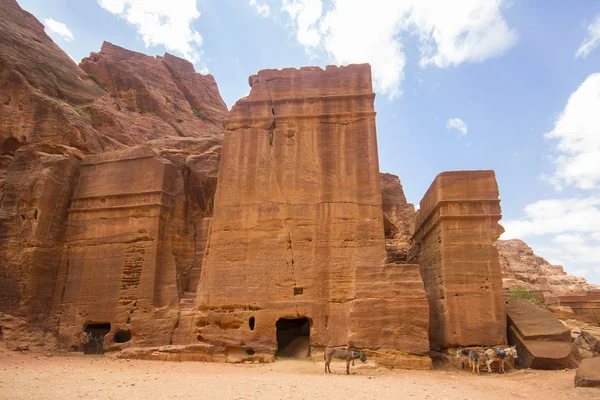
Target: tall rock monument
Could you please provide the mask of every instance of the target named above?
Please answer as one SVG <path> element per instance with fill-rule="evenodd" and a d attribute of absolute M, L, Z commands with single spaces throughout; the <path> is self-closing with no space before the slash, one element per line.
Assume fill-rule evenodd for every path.
<path fill-rule="evenodd" d="M 398 350 L 419 355 L 427 354 L 427 303 L 417 265 L 387 264 L 382 208 L 371 75 L 369 65 L 351 65 L 346 67 L 308 68 L 261 71 L 250 78 L 250 95 L 238 101 L 228 115 L 211 230 L 197 296 L 198 319 L 196 324 L 198 340 L 251 351 L 279 352 L 299 336 L 310 342 L 310 347 L 351 345 L 372 350 Z M 388 358 L 390 364 L 408 362 L 398 354 Z M 422 365 L 428 367 L 428 358 Z"/>

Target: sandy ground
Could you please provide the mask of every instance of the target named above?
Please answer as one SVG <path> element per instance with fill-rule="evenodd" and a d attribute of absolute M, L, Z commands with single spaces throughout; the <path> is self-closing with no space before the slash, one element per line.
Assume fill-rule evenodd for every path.
<path fill-rule="evenodd" d="M 49 357 L 40 355 L 1 352 L 0 357 L 0 399 L 129 399 L 345 399 L 545 399 L 600 399 L 600 389 L 573 388 L 574 371 L 551 371 L 515 370 L 504 375 L 483 373 L 479 376 L 471 376 L 467 371 L 453 370 L 415 371 L 397 371 L 379 370 L 368 364 L 354 368 L 348 377 L 345 373 L 345 363 L 332 363 L 332 375 L 324 375 L 322 362 L 284 360 L 269 364 L 227 364 L 188 362 L 183 363 L 116 359 L 111 357 L 74 355 Z"/>

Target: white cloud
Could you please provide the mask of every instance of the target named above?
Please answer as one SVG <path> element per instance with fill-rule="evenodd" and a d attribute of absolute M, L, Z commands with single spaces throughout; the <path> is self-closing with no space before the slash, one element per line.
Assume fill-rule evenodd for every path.
<path fill-rule="evenodd" d="M 270 14 L 270 8 L 268 4 L 263 4 L 259 3 L 255 0 L 250 0 L 249 3 L 262 17 L 268 17 Z"/>
<path fill-rule="evenodd" d="M 538 201 L 525 207 L 525 218 L 518 220 L 509 220 L 501 222 L 506 230 L 502 237 L 506 239 L 520 238 L 550 234 L 558 234 L 568 232 L 586 232 L 591 234 L 600 233 L 600 196 L 591 196 L 593 197 L 543 200 Z"/>
<path fill-rule="evenodd" d="M 282 10 L 288 13 L 291 20 L 297 25 L 297 39 L 300 43 L 309 48 L 319 45 L 321 39 L 321 35 L 318 31 L 317 27 L 317 23 L 321 17 L 323 5 L 321 0 L 282 0 Z"/>
<path fill-rule="evenodd" d="M 114 14 L 121 14 L 123 11 L 128 1 L 126 0 L 98 0 L 99 3 L 101 7 Z"/>
<path fill-rule="evenodd" d="M 448 120 L 446 127 L 448 129 L 456 129 L 461 137 L 467 134 L 468 130 L 467 124 L 462 120 L 459 118 L 453 118 Z"/>
<path fill-rule="evenodd" d="M 202 36 L 191 27 L 191 23 L 201 15 L 197 9 L 195 0 L 172 0 L 167 2 L 159 0 L 98 0 L 100 6 L 112 13 L 120 16 L 135 27 L 147 47 L 159 45 L 163 45 L 167 50 L 177 53 L 192 62 L 197 62 L 201 57 Z"/>
<path fill-rule="evenodd" d="M 569 185 L 579 189 L 580 195 L 575 197 L 549 199 L 537 201 L 525 207 L 523 218 L 501 222 L 505 229 L 502 239 L 523 238 L 532 238 L 545 244 L 537 247 L 541 255 L 557 260 L 572 274 L 586 277 L 592 282 L 600 284 L 600 114 L 596 110 L 600 107 L 600 73 L 590 75 L 570 96 L 564 109 L 557 119 L 553 130 L 545 134 L 546 138 L 557 140 L 553 158 L 555 169 L 551 174 L 544 174 L 540 177 L 561 190 Z"/>
<path fill-rule="evenodd" d="M 462 1 L 428 0 L 415 0 L 413 8 L 410 14 L 410 21 L 415 27 L 420 37 L 421 43 L 421 65 L 434 64 L 439 67 L 445 67 L 458 65 L 464 62 L 473 61 L 479 62 L 502 54 L 512 47 L 517 41 L 517 36 L 515 32 L 510 30 L 501 13 L 502 0 L 474 0 Z"/>
<path fill-rule="evenodd" d="M 578 57 L 586 57 L 600 42 L 600 14 L 595 17 L 593 22 L 587 27 L 588 32 L 586 37 L 580 46 L 577 50 L 575 56 Z"/>
<path fill-rule="evenodd" d="M 556 169 L 553 175 L 544 177 L 559 190 L 565 185 L 574 185 L 582 189 L 594 189 L 600 182 L 600 112 L 600 72 L 589 76 L 570 97 L 565 108 L 557 120 L 553 130 L 545 134 L 545 138 L 558 139 L 556 150 L 558 154 L 554 161 Z"/>
<path fill-rule="evenodd" d="M 570 274 L 578 276 L 585 276 L 595 283 L 600 283 L 600 230 L 600 195 L 586 198 L 578 198 L 541 200 L 529 205 L 525 209 L 526 217 L 520 220 L 513 220 L 503 221 L 502 224 L 506 230 L 500 239 L 511 239 L 515 238 L 524 239 L 537 237 L 536 241 L 541 241 L 547 243 L 542 246 L 536 246 L 537 253 L 547 258 L 554 264 L 563 265 Z"/>
<path fill-rule="evenodd" d="M 75 39 L 72 33 L 65 24 L 50 18 L 44 19 L 44 24 L 47 30 L 48 30 L 48 34 L 54 37 L 56 35 L 61 38 L 67 41 L 71 41 Z"/>
<path fill-rule="evenodd" d="M 283 0 L 283 11 L 287 12 L 296 30 L 298 41 L 305 46 L 310 53 L 316 48 L 323 49 L 335 63 L 342 64 L 368 62 L 372 65 L 375 90 L 392 98 L 399 94 L 406 61 L 402 40 L 414 33 L 420 40 L 421 66 L 434 65 L 440 67 L 454 66 L 466 62 L 475 62 L 501 55 L 516 43 L 517 37 L 508 27 L 501 13 L 502 0 L 467 0 L 456 2 L 441 0 L 373 0 L 366 2 L 343 0 L 332 0 L 330 8 L 323 14 L 323 0 Z"/>
<path fill-rule="evenodd" d="M 589 274 L 590 270 L 586 268 L 582 268 L 572 271 L 571 275 L 572 275 L 580 277 L 585 277 Z"/>

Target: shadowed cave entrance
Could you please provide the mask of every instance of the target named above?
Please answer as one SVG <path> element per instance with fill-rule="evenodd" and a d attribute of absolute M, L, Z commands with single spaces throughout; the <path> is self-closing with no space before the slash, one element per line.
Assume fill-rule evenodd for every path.
<path fill-rule="evenodd" d="M 309 318 L 301 318 L 291 319 L 281 318 L 276 323 L 277 332 L 276 334 L 278 346 L 278 349 L 275 356 L 281 358 L 306 358 L 310 356 L 310 330 L 311 324 Z"/>
<path fill-rule="evenodd" d="M 104 337 L 110 332 L 111 328 L 111 323 L 87 323 L 84 327 L 82 337 L 83 350 L 84 354 L 103 354 L 104 352 L 103 345 Z"/>

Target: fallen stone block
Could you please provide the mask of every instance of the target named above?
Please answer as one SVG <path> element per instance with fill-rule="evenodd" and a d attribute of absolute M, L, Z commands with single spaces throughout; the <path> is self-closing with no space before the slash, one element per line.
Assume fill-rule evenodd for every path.
<path fill-rule="evenodd" d="M 582 361 L 577 370 L 575 377 L 575 386 L 584 387 L 600 387 L 600 357 L 596 357 L 594 358 L 586 359 Z"/>

